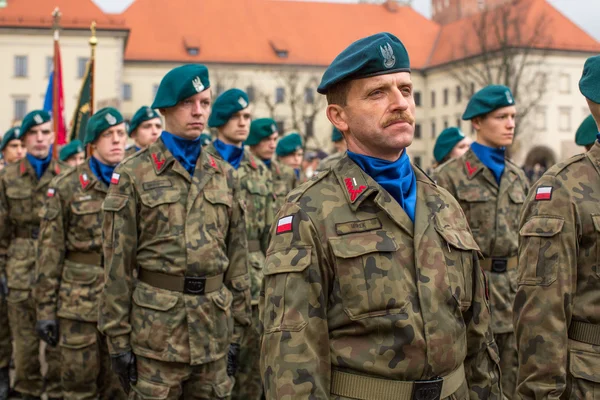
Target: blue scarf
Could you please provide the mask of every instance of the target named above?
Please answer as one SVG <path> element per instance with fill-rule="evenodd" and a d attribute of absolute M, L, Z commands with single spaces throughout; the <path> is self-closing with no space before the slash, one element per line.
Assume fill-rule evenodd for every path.
<path fill-rule="evenodd" d="M 499 184 L 505 168 L 505 147 L 497 149 L 485 146 L 475 142 L 471 144 L 471 148 L 477 157 L 484 165 L 490 169 L 494 176 L 498 184 Z"/>
<path fill-rule="evenodd" d="M 141 147 L 138 147 L 136 144 L 135 146 L 136 152 L 139 152 L 141 149 Z"/>
<path fill-rule="evenodd" d="M 29 162 L 32 166 L 36 174 L 38 180 L 40 180 L 50 163 L 52 159 L 53 146 L 51 146 L 47 157 L 43 159 L 39 159 L 28 153 L 27 152 L 26 156 Z"/>
<path fill-rule="evenodd" d="M 294 170 L 297 181 L 298 180 L 300 179 L 300 170 L 299 168 L 295 168 Z"/>
<path fill-rule="evenodd" d="M 184 139 L 165 131 L 162 131 L 161 138 L 167 149 L 171 152 L 174 157 L 186 170 L 192 177 L 194 174 L 196 164 L 201 151 L 201 146 L 200 137 L 193 139 Z"/>
<path fill-rule="evenodd" d="M 243 144 L 241 148 L 234 145 L 227 144 L 218 139 L 213 142 L 215 148 L 224 160 L 228 162 L 236 171 L 239 167 L 243 158 L 244 153 Z"/>
<path fill-rule="evenodd" d="M 264 159 L 262 160 L 263 162 L 269 169 L 270 171 L 272 164 L 272 159 Z"/>
<path fill-rule="evenodd" d="M 107 165 L 99 161 L 96 157 L 92 156 L 89 163 L 92 173 L 102 182 L 107 186 L 110 186 L 110 182 L 114 171 L 116 167 L 116 165 L 113 166 Z"/>
<path fill-rule="evenodd" d="M 355 153 L 348 151 L 346 155 L 351 159 L 365 172 L 385 189 L 401 206 L 414 223 L 416 205 L 417 191 L 416 177 L 408 156 L 405 150 L 399 158 L 399 159 L 393 162 Z"/>

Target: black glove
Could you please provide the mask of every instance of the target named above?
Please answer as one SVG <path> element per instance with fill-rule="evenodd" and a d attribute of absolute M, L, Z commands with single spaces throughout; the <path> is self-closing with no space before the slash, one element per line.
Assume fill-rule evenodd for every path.
<path fill-rule="evenodd" d="M 36 322 L 36 331 L 39 337 L 45 342 L 51 346 L 55 348 L 58 343 L 59 337 L 59 326 L 57 320 L 41 320 Z"/>
<path fill-rule="evenodd" d="M 237 371 L 238 367 L 239 355 L 240 349 L 240 345 L 235 343 L 230 345 L 227 358 L 227 373 L 229 377 L 234 376 Z"/>
<path fill-rule="evenodd" d="M 0 276 L 0 296 L 4 299 L 6 299 L 9 293 L 9 287 L 8 289 L 7 279 L 5 275 L 3 274 L 1 275 Z"/>
<path fill-rule="evenodd" d="M 130 385 L 136 385 L 137 381 L 137 373 L 136 358 L 134 354 L 130 351 L 117 355 L 111 356 L 112 370 L 116 373 L 119 378 L 121 385 L 127 394 L 130 390 Z"/>

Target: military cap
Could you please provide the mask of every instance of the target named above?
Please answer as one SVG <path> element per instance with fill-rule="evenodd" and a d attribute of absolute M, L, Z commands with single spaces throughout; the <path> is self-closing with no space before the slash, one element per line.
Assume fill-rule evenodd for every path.
<path fill-rule="evenodd" d="M 507 86 L 501 85 L 489 85 L 476 92 L 471 98 L 462 117 L 463 120 L 470 120 L 478 116 L 484 115 L 500 108 L 516 105 L 511 90 Z"/>
<path fill-rule="evenodd" d="M 141 123 L 155 118 L 160 118 L 160 115 L 153 109 L 147 106 L 143 106 L 137 110 L 129 124 L 129 128 L 128 132 L 129 136 L 136 130 Z"/>
<path fill-rule="evenodd" d="M 198 64 L 186 64 L 173 69 L 166 74 L 161 81 L 159 86 L 153 103 L 151 107 L 155 109 L 174 107 L 177 103 L 209 88 L 210 86 L 208 69 L 204 65 Z"/>
<path fill-rule="evenodd" d="M 4 149 L 10 141 L 17 139 L 19 139 L 20 135 L 20 127 L 14 127 L 12 128 L 11 128 L 3 135 L 2 140 L 0 143 L 0 151 L 4 150 Z"/>
<path fill-rule="evenodd" d="M 595 103 L 600 103 L 600 54 L 587 59 L 584 65 L 582 76 L 579 82 L 579 87 L 582 94 L 588 99 Z"/>
<path fill-rule="evenodd" d="M 260 118 L 252 121 L 248 138 L 246 139 L 245 144 L 249 146 L 254 146 L 260 143 L 264 139 L 270 136 L 278 131 L 276 123 L 273 119 L 269 118 Z"/>
<path fill-rule="evenodd" d="M 64 146 L 63 147 L 60 151 L 59 155 L 59 159 L 62 161 L 66 161 L 67 160 L 72 156 L 77 154 L 78 153 L 84 152 L 84 148 L 82 142 L 79 140 L 74 140 Z"/>
<path fill-rule="evenodd" d="M 577 145 L 582 146 L 592 145 L 596 141 L 598 133 L 598 128 L 594 119 L 590 114 L 580 125 L 576 132 L 575 141 Z"/>
<path fill-rule="evenodd" d="M 334 142 L 338 142 L 344 139 L 344 138 L 341 132 L 335 127 L 334 127 L 332 131 L 331 137 L 331 141 Z"/>
<path fill-rule="evenodd" d="M 209 145 L 212 141 L 212 137 L 208 134 L 207 134 L 204 133 L 200 135 L 200 140 L 201 146 L 205 146 Z"/>
<path fill-rule="evenodd" d="M 297 133 L 290 133 L 279 140 L 276 147 L 276 154 L 280 157 L 288 155 L 293 153 L 302 148 L 302 140 L 301 136 Z"/>
<path fill-rule="evenodd" d="M 51 120 L 51 115 L 47 111 L 41 110 L 34 110 L 27 114 L 23 119 L 21 123 L 20 135 L 19 138 L 24 135 L 32 128 L 47 122 Z"/>
<path fill-rule="evenodd" d="M 124 122 L 123 117 L 119 111 L 111 107 L 105 107 L 96 112 L 89 120 L 86 129 L 86 133 L 84 141 L 84 146 L 95 141 L 101 133 L 112 127 Z"/>
<path fill-rule="evenodd" d="M 350 45 L 337 56 L 326 70 L 317 91 L 323 95 L 334 85 L 346 81 L 380 75 L 401 72 L 410 72 L 410 61 L 406 48 L 398 38 L 390 33 L 383 32 L 358 40 Z"/>
<path fill-rule="evenodd" d="M 248 107 L 249 101 L 247 94 L 240 89 L 234 88 L 226 91 L 219 96 L 217 98 L 213 104 L 211 113 L 208 122 L 208 127 L 219 127 L 225 125 L 229 120 L 233 114 Z"/>
<path fill-rule="evenodd" d="M 465 138 L 464 134 L 459 128 L 455 127 L 450 127 L 443 130 L 437 139 L 433 151 L 434 157 L 437 162 L 441 162 L 452 150 L 456 145 L 458 143 Z"/>

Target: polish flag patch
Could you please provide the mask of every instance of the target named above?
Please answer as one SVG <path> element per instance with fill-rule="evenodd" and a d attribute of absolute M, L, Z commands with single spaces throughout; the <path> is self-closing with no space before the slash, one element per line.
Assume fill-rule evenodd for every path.
<path fill-rule="evenodd" d="M 550 200 L 552 195 L 552 192 L 553 188 L 551 187 L 539 187 L 536 192 L 535 200 Z"/>
<path fill-rule="evenodd" d="M 111 179 L 110 183 L 113 184 L 118 184 L 120 179 L 120 174 L 116 173 L 113 173 Z"/>
<path fill-rule="evenodd" d="M 280 218 L 278 222 L 277 227 L 276 234 L 280 234 L 293 231 L 292 230 L 292 228 L 293 216 L 285 216 L 287 217 Z"/>
<path fill-rule="evenodd" d="M 47 192 L 47 197 L 54 197 L 55 193 L 55 189 L 53 188 L 49 188 Z"/>

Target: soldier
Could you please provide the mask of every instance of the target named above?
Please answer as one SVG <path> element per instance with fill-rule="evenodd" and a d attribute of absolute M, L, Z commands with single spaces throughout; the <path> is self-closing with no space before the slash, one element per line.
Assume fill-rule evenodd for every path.
<path fill-rule="evenodd" d="M 465 136 L 463 132 L 458 127 L 450 127 L 443 130 L 438 137 L 435 143 L 433 153 L 436 164 L 438 166 L 451 159 L 458 158 L 468 151 L 472 143 L 471 139 Z"/>
<path fill-rule="evenodd" d="M 294 132 L 286 135 L 279 139 L 276 148 L 276 154 L 279 162 L 293 169 L 297 180 L 301 180 L 301 167 L 304 154 L 302 138 L 299 134 Z"/>
<path fill-rule="evenodd" d="M 127 157 L 142 149 L 146 148 L 157 140 L 161 133 L 162 129 L 162 121 L 159 114 L 153 109 L 147 106 L 142 106 L 134 115 L 129 124 L 129 136 L 135 141 L 134 145 L 128 148 L 125 156 Z"/>
<path fill-rule="evenodd" d="M 217 129 L 218 137 L 207 149 L 210 153 L 218 155 L 226 161 L 236 170 L 236 174 L 241 190 L 241 196 L 246 206 L 246 216 L 245 220 L 250 266 L 249 270 L 251 285 L 252 303 L 252 325 L 244 334 L 240 347 L 238 367 L 232 398 L 243 400 L 262 399 L 262 386 L 260 374 L 260 339 L 258 319 L 258 299 L 263 277 L 262 273 L 268 241 L 269 230 L 273 221 L 272 188 L 271 175 L 267 167 L 254 156 L 249 150 L 244 148 L 243 143 L 248 137 L 251 121 L 251 108 L 247 94 L 239 89 L 230 89 L 222 94 L 215 100 L 208 123 L 209 127 Z"/>
<path fill-rule="evenodd" d="M 550 168 L 534 186 L 525 203 L 520 223 L 518 289 L 514 306 L 514 319 L 519 355 L 518 394 L 520 399 L 595 399 L 600 391 L 600 272 L 598 264 L 600 225 L 600 144 L 597 140 L 589 151 L 571 158 Z M 581 93 L 585 96 L 596 124 L 596 132 L 600 123 L 600 55 L 586 61 L 579 85 Z"/>
<path fill-rule="evenodd" d="M 332 167 L 340 160 L 347 150 L 347 146 L 343 136 L 337 128 L 333 127 L 331 136 L 331 140 L 335 148 L 335 152 L 324 159 L 320 163 L 317 169 L 317 172 Z"/>
<path fill-rule="evenodd" d="M 581 123 L 576 132 L 575 141 L 577 145 L 585 147 L 586 151 L 589 151 L 594 145 L 596 141 L 596 137 L 598 133 L 598 129 L 595 121 L 592 115 L 590 115 Z"/>
<path fill-rule="evenodd" d="M 406 150 L 413 140 L 415 108 L 408 55 L 399 39 L 388 33 L 380 33 L 354 42 L 335 59 L 325 72 L 317 92 L 327 95 L 329 120 L 344 134 L 349 149 L 335 167 L 324 171 L 292 192 L 276 218 L 266 259 L 264 284 L 260 304 L 263 329 L 261 370 L 267 399 L 291 398 L 392 399 L 500 399 L 498 359 L 491 329 L 484 277 L 478 265 L 478 247 L 470 232 L 464 215 L 457 202 L 416 167 L 411 166 Z"/>
<path fill-rule="evenodd" d="M 250 147 L 250 151 L 262 161 L 271 170 L 274 201 L 274 212 L 276 213 L 282 206 L 288 193 L 297 186 L 297 180 L 293 169 L 279 162 L 272 159 L 276 149 L 277 141 L 279 135 L 275 121 L 269 118 L 260 118 L 252 121 L 249 136 L 244 143 Z"/>
<path fill-rule="evenodd" d="M 85 159 L 85 150 L 81 141 L 76 139 L 65 145 L 60 151 L 59 156 L 59 160 L 68 166 L 74 168 L 84 163 Z"/>
<path fill-rule="evenodd" d="M 6 165 L 14 163 L 22 159 L 26 155 L 26 150 L 19 138 L 20 132 L 20 127 L 13 127 L 6 132 L 3 136 L 0 145 L 0 151 L 5 164 Z"/>
<path fill-rule="evenodd" d="M 466 153 L 439 166 L 434 172 L 437 183 L 449 191 L 458 201 L 464 211 L 476 241 L 485 259 L 480 263 L 486 275 L 490 288 L 490 302 L 492 313 L 492 328 L 499 351 L 502 376 L 502 389 L 508 400 L 514 397 L 516 386 L 517 361 L 516 346 L 512 321 L 512 306 L 516 290 L 516 276 L 518 241 L 518 220 L 522 205 L 529 189 L 529 183 L 523 171 L 505 156 L 505 147 L 513 144 L 516 110 L 510 89 L 505 86 L 495 85 L 485 87 L 472 96 L 461 119 L 471 121 L 477 133 L 477 139 Z"/>
<path fill-rule="evenodd" d="M 126 159 L 115 171 L 104 205 L 103 238 L 106 280 L 100 301 L 99 329 L 107 336 L 113 367 L 127 391 L 132 390 L 130 399 L 205 399 L 228 398 L 234 382 L 227 374 L 227 355 L 240 341 L 242 333 L 250 323 L 250 298 L 244 211 L 233 169 L 220 158 L 202 150 L 199 139 L 210 113 L 211 95 L 208 71 L 204 65 L 188 64 L 176 68 L 167 73 L 160 83 L 152 108 L 159 109 L 165 120 L 165 130 L 154 144 Z M 134 288 L 133 268 L 139 272 Z"/>
<path fill-rule="evenodd" d="M 49 113 L 42 110 L 34 110 L 23 119 L 19 137 L 27 150 L 27 156 L 21 160 L 6 167 L 0 177 L 0 255 L 7 254 L 0 258 L 0 274 L 6 273 L 9 291 L 7 299 L 10 328 L 14 339 L 15 389 L 22 394 L 25 399 L 38 399 L 44 391 L 44 384 L 49 398 L 58 398 L 62 396 L 60 388 L 60 355 L 57 349 L 46 346 L 45 357 L 48 367 L 45 378 L 42 376 L 39 358 L 40 352 L 40 341 L 36 334 L 36 309 L 31 290 L 35 280 L 36 246 L 39 232 L 40 220 L 38 215 L 45 201 L 49 183 L 62 170 L 57 161 L 52 160 L 52 145 L 55 140 Z"/>

